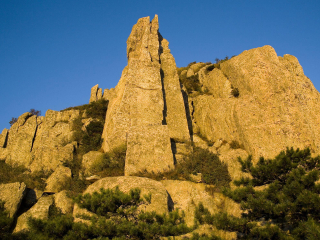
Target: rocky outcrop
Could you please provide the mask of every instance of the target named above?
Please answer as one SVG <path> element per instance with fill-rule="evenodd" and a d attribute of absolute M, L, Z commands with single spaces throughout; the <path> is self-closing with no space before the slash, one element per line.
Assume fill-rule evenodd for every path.
<path fill-rule="evenodd" d="M 95 86 L 91 88 L 91 93 L 89 103 L 97 101 L 101 99 L 102 99 L 102 89 L 98 87 L 100 86 L 98 84 L 96 85 Z"/>
<path fill-rule="evenodd" d="M 56 207 L 60 209 L 62 214 L 72 213 L 74 204 L 73 205 L 73 201 L 69 196 L 68 198 L 68 194 L 66 190 L 64 190 L 60 192 L 55 194 L 54 197 L 54 202 Z"/>
<path fill-rule="evenodd" d="M 29 228 L 28 225 L 28 220 L 30 217 L 38 219 L 47 219 L 48 217 L 49 212 L 49 208 L 53 203 L 53 196 L 44 196 L 39 199 L 39 200 L 35 205 L 26 212 L 19 216 L 17 220 L 17 224 L 14 230 L 15 233 L 20 232 Z"/>
<path fill-rule="evenodd" d="M 15 166 L 20 165 L 30 169 L 32 172 L 41 171 L 48 172 L 54 170 L 59 166 L 67 162 L 72 161 L 73 157 L 73 153 L 77 143 L 72 142 L 72 121 L 79 116 L 79 110 L 71 110 L 60 112 L 49 110 L 46 113 L 45 117 L 39 117 L 30 113 L 26 113 L 20 116 L 15 124 L 14 123 L 7 134 L 7 143 L 2 146 L 6 147 L 0 149 L 0 157 L 5 160 L 7 164 Z"/>
<path fill-rule="evenodd" d="M 60 166 L 55 169 L 55 170 L 46 181 L 47 185 L 45 189 L 45 192 L 53 193 L 57 193 L 64 189 L 68 188 L 70 184 L 72 175 L 70 168 L 62 166 Z"/>
<path fill-rule="evenodd" d="M 190 138 L 183 99 L 174 60 L 168 47 L 168 42 L 162 38 L 158 31 L 159 26 L 157 15 L 151 22 L 149 17 L 139 19 L 137 24 L 133 28 L 131 33 L 127 41 L 127 48 L 128 66 L 124 69 L 118 85 L 110 96 L 104 131 L 102 136 L 104 140 L 102 145 L 103 151 L 109 151 L 120 145 L 127 144 L 126 171 L 126 175 L 132 175 L 138 171 L 143 170 L 152 162 L 152 168 L 155 172 L 159 171 L 163 171 L 174 165 L 173 155 L 171 147 L 171 139 L 178 141 L 189 141 Z M 151 135 L 155 140 L 148 143 Z M 131 143 L 128 138 L 136 140 Z M 138 163 L 136 167 L 130 163 Z M 141 158 L 141 156 L 149 156 L 148 160 L 146 157 Z M 143 132 L 146 128 L 150 132 Z M 153 151 L 157 154 L 148 154 Z M 141 150 L 137 155 L 137 149 Z"/>
<path fill-rule="evenodd" d="M 288 146 L 299 148 L 310 147 L 313 153 L 320 154 L 320 108 L 319 104 L 320 97 L 319 93 L 314 87 L 311 82 L 304 74 L 301 66 L 295 57 L 288 55 L 279 58 L 273 48 L 269 46 L 249 50 L 220 64 L 220 69 L 214 69 L 206 73 L 201 69 L 199 74 L 202 84 L 214 95 L 201 95 L 190 99 L 193 107 L 193 118 L 195 125 L 194 129 L 209 140 L 215 142 L 220 139 L 229 142 L 236 141 L 241 144 L 248 153 L 253 155 L 256 161 L 260 156 L 272 158 Z M 238 88 L 240 94 L 239 98 L 231 97 L 229 93 L 231 88 Z"/>
<path fill-rule="evenodd" d="M 0 184 L 0 200 L 4 201 L 5 203 L 4 207 L 9 213 L 9 217 L 14 217 L 21 204 L 22 201 L 26 193 L 26 185 L 23 183 L 15 182 L 17 183 Z"/>
<path fill-rule="evenodd" d="M 93 174 L 92 168 L 97 164 L 102 163 L 102 161 L 104 157 L 104 153 L 103 153 L 96 151 L 91 151 L 83 155 L 82 164 L 82 168 L 84 172 L 85 176 L 89 176 Z"/>
<path fill-rule="evenodd" d="M 0 148 L 5 148 L 7 143 L 8 130 L 5 128 L 0 135 Z"/>
<path fill-rule="evenodd" d="M 143 199 L 145 195 L 151 194 L 151 202 L 147 204 L 140 205 L 138 209 L 146 211 L 154 211 L 160 214 L 167 213 L 168 211 L 168 195 L 166 190 L 160 182 L 146 178 L 137 177 L 131 176 L 126 177 L 109 177 L 101 179 L 92 184 L 85 190 L 84 194 L 88 193 L 91 194 L 94 192 L 99 192 L 101 188 L 106 189 L 114 189 L 118 186 L 120 191 L 127 193 L 129 193 L 131 189 L 137 188 L 141 189 L 141 196 Z M 75 215 L 78 214 L 74 212 Z"/>

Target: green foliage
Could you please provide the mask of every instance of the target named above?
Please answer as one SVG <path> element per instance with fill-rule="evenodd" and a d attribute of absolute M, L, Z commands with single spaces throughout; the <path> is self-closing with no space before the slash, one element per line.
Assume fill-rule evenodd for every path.
<path fill-rule="evenodd" d="M 98 193 L 96 192 L 91 195 L 79 195 L 75 200 L 79 205 L 96 214 L 94 217 L 85 217 L 90 222 L 86 224 L 80 222 L 74 223 L 72 215 L 63 215 L 54 209 L 53 214 L 48 220 L 30 219 L 29 224 L 31 229 L 27 239 L 57 239 L 74 240 L 91 239 L 159 239 L 165 236 L 174 236 L 184 234 L 192 230 L 185 225 L 184 220 L 184 215 L 176 211 L 161 215 L 154 212 L 149 212 L 137 211 L 138 206 L 143 203 L 140 197 L 140 189 L 134 189 L 127 194 L 120 191 L 117 187 L 115 190 L 102 190 Z"/>
<path fill-rule="evenodd" d="M 230 146 L 230 148 L 235 149 L 244 149 L 244 146 L 237 141 L 236 140 L 232 140 L 234 141 L 231 141 Z"/>
<path fill-rule="evenodd" d="M 234 190 L 225 189 L 224 194 L 240 204 L 244 212 L 242 218 L 231 217 L 224 214 L 220 214 L 215 221 L 217 228 L 230 230 L 239 232 L 242 239 L 319 239 L 320 229 L 319 218 L 320 220 L 320 192 L 319 175 L 320 157 L 311 158 L 310 149 L 300 150 L 288 149 L 282 152 L 272 160 L 261 157 L 256 166 L 253 165 L 251 157 L 245 160 L 239 159 L 243 172 L 247 172 L 251 174 L 253 178 L 242 178 L 234 183 L 240 187 Z M 261 190 L 255 190 L 256 186 L 266 186 Z"/>
<path fill-rule="evenodd" d="M 232 86 L 231 94 L 235 97 L 237 97 L 235 98 L 239 97 L 239 92 L 238 88 L 233 88 Z"/>
<path fill-rule="evenodd" d="M 123 145 L 118 147 L 107 153 L 105 153 L 103 158 L 98 162 L 94 163 L 90 170 L 92 172 L 102 177 L 123 176 L 124 174 L 125 163 L 126 151 L 126 145 Z"/>
<path fill-rule="evenodd" d="M 24 182 L 27 186 L 28 188 L 32 188 L 32 189 L 36 188 L 42 190 L 44 190 L 46 184 L 45 183 L 43 179 L 48 177 L 52 172 L 45 173 L 43 172 L 37 172 L 29 173 L 27 169 L 25 167 L 21 166 L 11 166 L 5 163 L 5 161 L 0 160 L 0 185 L 1 183 L 5 183 Z"/>
<path fill-rule="evenodd" d="M 139 172 L 136 176 L 142 176 L 150 178 L 157 180 L 167 179 L 180 180 L 187 180 L 192 181 L 190 175 L 200 173 L 202 174 L 202 182 L 209 184 L 214 184 L 217 188 L 228 187 L 230 182 L 231 182 L 231 178 L 229 174 L 228 169 L 226 164 L 222 163 L 217 155 L 212 153 L 208 150 L 197 147 L 194 147 L 193 151 L 189 155 L 185 156 L 184 160 L 180 163 L 178 163 L 172 171 L 161 173 L 149 173 L 145 171 Z"/>
<path fill-rule="evenodd" d="M 0 239 L 9 239 L 10 235 L 10 229 L 13 222 L 13 219 L 9 217 L 9 215 L 7 211 L 5 210 L 4 206 L 4 202 L 0 200 Z"/>
<path fill-rule="evenodd" d="M 180 76 L 180 82 L 184 85 L 186 89 L 188 94 L 189 94 L 196 91 L 202 93 L 201 87 L 199 79 L 198 74 L 196 74 L 189 77 L 184 77 Z"/>
<path fill-rule="evenodd" d="M 32 115 L 39 116 L 41 115 L 41 111 L 33 109 L 29 109 L 31 110 L 29 111 Z"/>
<path fill-rule="evenodd" d="M 17 122 L 18 118 L 12 117 L 12 118 L 9 122 L 10 126 L 11 126 L 15 123 Z"/>
<path fill-rule="evenodd" d="M 81 115 L 85 112 L 87 118 L 91 118 L 99 120 L 103 122 L 104 122 L 108 106 L 108 101 L 104 99 L 100 99 L 100 100 L 86 104 L 80 106 L 72 107 L 62 110 L 62 111 L 71 110 L 80 110 L 80 115 Z"/>

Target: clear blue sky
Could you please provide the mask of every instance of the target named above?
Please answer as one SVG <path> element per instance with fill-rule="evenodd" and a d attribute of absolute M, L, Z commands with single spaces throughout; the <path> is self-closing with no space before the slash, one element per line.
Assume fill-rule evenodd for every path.
<path fill-rule="evenodd" d="M 0 5 L 0 129 L 7 128 L 12 117 L 17 117 L 33 108 L 41 111 L 43 116 L 48 109 L 59 110 L 72 106 L 88 103 L 92 86 L 98 84 L 103 88 L 110 88 L 116 85 L 127 62 L 126 55 L 126 41 L 134 25 L 140 17 L 159 15 L 160 33 L 170 42 L 169 46 L 178 66 L 184 66 L 193 61 L 213 62 L 215 58 L 237 55 L 246 50 L 267 45 L 273 46 L 278 55 L 290 54 L 297 57 L 305 72 L 319 91 L 320 89 L 320 0 L 299 1 L 293 0 L 274 1 L 264 0 L 222 0 L 183 1 L 151 0 L 144 1 L 60 0 L 33 1 L 1 0 Z"/>

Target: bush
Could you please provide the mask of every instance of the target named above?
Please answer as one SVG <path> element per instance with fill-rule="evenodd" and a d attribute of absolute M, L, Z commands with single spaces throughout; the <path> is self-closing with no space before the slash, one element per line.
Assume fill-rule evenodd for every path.
<path fill-rule="evenodd" d="M 237 97 L 235 98 L 239 97 L 239 92 L 238 88 L 233 88 L 232 86 L 231 94 L 235 97 Z"/>
<path fill-rule="evenodd" d="M 96 163 L 92 166 L 90 170 L 94 173 L 97 174 L 102 177 L 123 176 L 124 176 L 125 161 L 126 153 L 126 145 L 122 145 L 124 146 L 120 146 L 105 154 L 101 161 Z"/>
<path fill-rule="evenodd" d="M 63 215 L 56 211 L 51 218 L 47 220 L 31 219 L 29 223 L 31 228 L 28 239 L 77 239 L 75 240 L 87 239 L 159 239 L 166 236 L 174 236 L 183 234 L 191 231 L 192 229 L 187 227 L 184 222 L 183 215 L 176 211 L 161 215 L 151 212 L 137 211 L 137 207 L 144 202 L 140 199 L 140 189 L 133 189 L 127 194 L 122 192 L 117 188 L 114 190 L 109 189 L 105 190 L 101 189 L 100 192 L 96 192 L 91 195 L 79 195 L 75 200 L 80 206 L 96 214 L 94 217 L 84 216 L 89 222 L 88 224 L 73 222 L 73 217 L 70 215 Z"/>
<path fill-rule="evenodd" d="M 214 184 L 216 188 L 228 187 L 230 182 L 231 182 L 231 178 L 229 174 L 228 169 L 226 164 L 222 163 L 217 155 L 212 153 L 208 150 L 197 147 L 194 147 L 193 152 L 186 156 L 182 162 L 177 164 L 173 170 L 168 172 L 157 173 L 142 171 L 135 175 L 140 176 L 151 178 L 157 180 L 167 179 L 180 180 L 187 180 L 192 181 L 190 175 L 200 173 L 202 174 L 202 182 L 209 184 Z"/>
<path fill-rule="evenodd" d="M 27 169 L 25 167 L 21 166 L 16 166 L 14 167 L 9 165 L 4 162 L 6 161 L 0 161 L 0 184 L 19 182 L 24 182 L 28 188 L 32 188 L 32 189 L 36 188 L 43 191 L 46 185 L 45 181 L 43 179 L 48 177 L 52 172 L 45 173 L 43 172 L 37 172 L 29 173 Z"/>
<path fill-rule="evenodd" d="M 201 93 L 202 92 L 198 76 L 197 74 L 196 74 L 189 77 L 184 78 L 180 77 L 180 82 L 184 85 L 186 89 L 188 94 L 192 93 L 192 92 L 196 91 Z"/>
<path fill-rule="evenodd" d="M 235 140 L 233 140 L 230 144 L 230 148 L 233 149 L 244 149 L 244 146 L 237 141 Z"/>
<path fill-rule="evenodd" d="M 9 121 L 10 126 L 11 126 L 15 123 L 16 123 L 18 119 L 14 117 L 12 117 L 11 121 Z"/>
<path fill-rule="evenodd" d="M 239 236 L 244 239 L 317 239 L 320 234 L 320 225 L 319 221 L 320 217 L 320 192 L 319 175 L 320 157 L 311 158 L 310 149 L 300 150 L 288 149 L 282 152 L 273 159 L 264 159 L 262 156 L 255 167 L 254 167 L 250 156 L 245 160 L 239 159 L 243 171 L 251 174 L 252 178 L 242 178 L 234 183 L 240 187 L 234 190 L 225 189 L 224 194 L 240 204 L 244 211 L 241 218 L 232 217 L 224 213 L 215 216 L 215 225 L 220 229 L 224 229 L 239 232 Z M 266 186 L 261 190 L 256 190 L 256 186 Z"/>
<path fill-rule="evenodd" d="M 10 235 L 10 229 L 13 222 L 13 219 L 9 217 L 9 213 L 5 210 L 4 206 L 4 202 L 0 200 L 0 239 L 9 239 Z"/>

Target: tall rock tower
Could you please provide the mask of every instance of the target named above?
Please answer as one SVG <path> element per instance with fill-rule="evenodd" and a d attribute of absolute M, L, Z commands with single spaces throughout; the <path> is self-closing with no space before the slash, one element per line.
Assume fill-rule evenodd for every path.
<path fill-rule="evenodd" d="M 111 89 L 105 92 L 103 97 L 109 101 L 108 109 L 103 134 L 103 142 L 102 147 L 105 152 L 127 143 L 127 148 L 125 168 L 125 175 L 130 175 L 143 170 L 158 172 L 166 171 L 174 167 L 174 154 L 173 145 L 177 142 L 186 142 L 190 141 L 190 137 L 185 107 L 178 76 L 175 61 L 168 47 L 168 41 L 162 38 L 159 32 L 158 16 L 156 15 L 151 22 L 149 17 L 139 19 L 136 25 L 134 25 L 131 33 L 127 41 L 127 52 L 128 64 L 124 69 L 120 80 L 115 89 Z"/>

